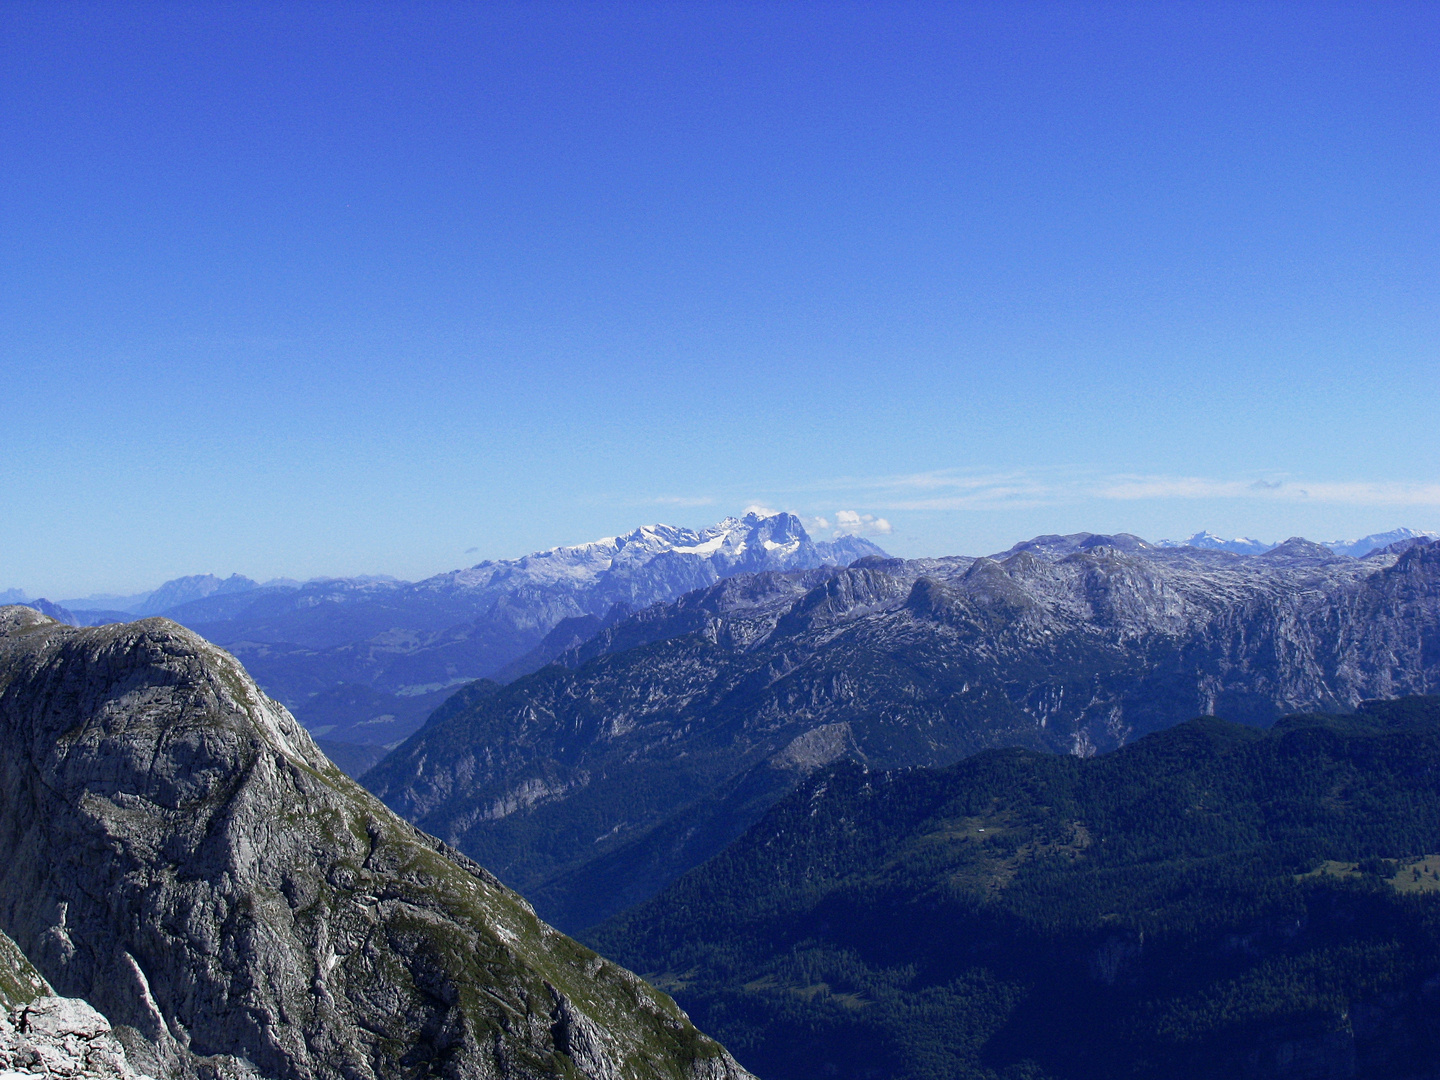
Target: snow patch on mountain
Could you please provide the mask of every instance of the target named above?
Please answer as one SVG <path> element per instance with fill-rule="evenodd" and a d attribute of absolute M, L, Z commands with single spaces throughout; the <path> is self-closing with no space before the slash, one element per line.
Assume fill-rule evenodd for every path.
<path fill-rule="evenodd" d="M 1336 554 L 1354 558 L 1361 558 L 1401 541 L 1440 539 L 1440 533 L 1414 530 L 1403 527 L 1384 532 L 1371 534 L 1361 538 L 1320 542 L 1322 546 Z M 1265 542 L 1246 537 L 1226 539 L 1207 531 L 1202 531 L 1185 540 L 1160 540 L 1156 546 L 1164 548 L 1187 547 L 1228 551 L 1238 554 L 1252 555 L 1263 554 L 1277 547 L 1276 543 Z"/>
<path fill-rule="evenodd" d="M 1160 540 L 1156 546 L 1164 548 L 1190 547 L 1213 550 L 1221 550 L 1239 554 L 1262 554 L 1277 545 L 1245 537 L 1225 539 L 1207 531 L 1201 531 L 1184 540 Z"/>
<path fill-rule="evenodd" d="M 417 588 L 436 590 L 516 591 L 526 588 L 602 589 L 605 584 L 638 577 L 682 578 L 690 588 L 741 572 L 797 569 L 839 564 L 844 555 L 885 554 L 875 545 L 863 541 L 864 551 L 857 544 L 815 543 L 796 516 L 786 513 L 764 515 L 753 511 L 740 518 L 730 517 L 701 530 L 661 524 L 645 525 L 622 536 L 607 537 L 584 544 L 556 547 L 511 560 L 485 560 L 471 567 L 434 576 L 417 584 Z M 661 587 L 655 598 L 669 598 L 680 593 Z M 670 572 L 661 574 L 661 559 Z"/>
<path fill-rule="evenodd" d="M 1324 542 L 1323 546 L 1338 554 L 1345 555 L 1355 558 L 1362 558 L 1391 544 L 1403 541 L 1421 539 L 1427 540 L 1440 539 L 1440 533 L 1414 530 L 1405 527 L 1401 527 L 1385 532 L 1372 534 L 1358 539 Z"/>

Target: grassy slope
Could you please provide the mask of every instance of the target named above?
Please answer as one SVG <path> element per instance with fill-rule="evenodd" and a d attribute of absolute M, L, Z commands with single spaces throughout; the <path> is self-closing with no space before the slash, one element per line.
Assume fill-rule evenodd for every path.
<path fill-rule="evenodd" d="M 9 937 L 0 932 L 0 1008 L 7 1011 L 16 1009 L 50 993 L 51 989 L 43 978 Z"/>

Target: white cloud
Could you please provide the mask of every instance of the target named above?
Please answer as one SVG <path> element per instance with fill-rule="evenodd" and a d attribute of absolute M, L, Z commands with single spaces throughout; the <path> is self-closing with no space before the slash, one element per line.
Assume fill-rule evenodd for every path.
<path fill-rule="evenodd" d="M 771 517 L 777 515 L 780 511 L 757 504 L 752 503 L 744 509 L 744 514 L 748 515 L 753 513 L 761 517 Z"/>
<path fill-rule="evenodd" d="M 802 522 L 807 530 L 813 533 L 827 531 L 831 528 L 830 522 L 823 516 L 803 518 Z"/>
<path fill-rule="evenodd" d="M 886 535 L 894 532 L 890 522 L 884 518 L 849 510 L 843 510 L 836 513 L 835 531 L 837 536 L 846 534 L 859 535 Z"/>

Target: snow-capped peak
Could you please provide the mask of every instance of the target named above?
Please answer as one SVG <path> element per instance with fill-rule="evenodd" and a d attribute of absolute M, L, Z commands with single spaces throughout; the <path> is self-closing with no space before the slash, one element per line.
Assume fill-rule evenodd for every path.
<path fill-rule="evenodd" d="M 1356 558 L 1362 558 L 1374 551 L 1381 549 L 1400 541 L 1413 539 L 1440 540 L 1440 533 L 1414 530 L 1403 527 L 1384 532 L 1372 534 L 1358 539 L 1325 542 L 1323 546 L 1338 554 L 1345 555 Z"/>
<path fill-rule="evenodd" d="M 1232 539 L 1225 539 L 1207 531 L 1200 531 L 1184 541 L 1160 540 L 1157 546 L 1166 548 L 1187 547 L 1227 551 L 1239 554 L 1262 554 L 1276 545 L 1267 543 L 1247 537 L 1239 537 Z"/>
<path fill-rule="evenodd" d="M 650 602 L 651 595 L 665 599 L 733 574 L 752 571 L 801 569 L 834 564 L 842 553 L 830 551 L 831 545 L 815 545 L 798 518 L 789 513 L 763 514 L 751 512 L 742 517 L 728 517 L 700 531 L 656 522 L 624 534 L 577 545 L 556 547 L 511 560 L 490 560 L 428 580 L 421 587 L 507 592 L 522 588 L 560 588 L 616 595 L 627 603 Z M 656 559 L 666 558 L 663 570 Z"/>
<path fill-rule="evenodd" d="M 1339 555 L 1360 558 L 1400 541 L 1416 539 L 1432 540 L 1440 538 L 1440 533 L 1421 531 L 1400 527 L 1386 532 L 1371 534 L 1362 538 L 1324 542 L 1320 545 Z M 1241 554 L 1260 554 L 1270 550 L 1278 545 L 1243 537 L 1227 540 L 1207 531 L 1201 531 L 1184 541 L 1160 540 L 1157 546 L 1171 548 L 1183 546 L 1230 551 Z"/>

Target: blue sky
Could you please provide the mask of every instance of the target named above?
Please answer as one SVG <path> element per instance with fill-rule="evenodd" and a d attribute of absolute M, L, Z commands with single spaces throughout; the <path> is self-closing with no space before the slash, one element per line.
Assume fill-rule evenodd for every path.
<path fill-rule="evenodd" d="M 882 544 L 904 555 L 991 551 L 1038 532 L 1129 530 L 1153 539 L 1196 532 L 1332 539 L 1398 526 L 1440 530 L 1440 274 L 1440 5 L 1432 4 L 144 4 L 47 4 L 0 4 L 0 513 L 0 582 L 54 595 L 144 588 L 181 573 L 419 575 L 665 520 L 698 526 L 758 504 L 829 522 L 841 512 L 888 522 Z"/>

